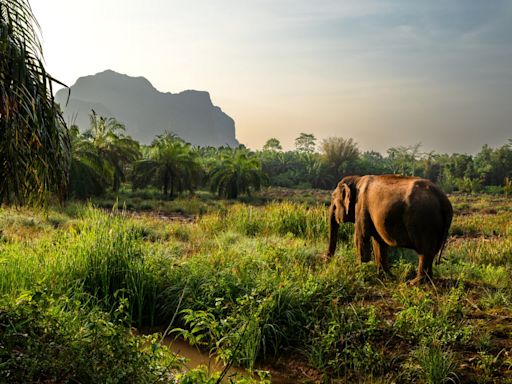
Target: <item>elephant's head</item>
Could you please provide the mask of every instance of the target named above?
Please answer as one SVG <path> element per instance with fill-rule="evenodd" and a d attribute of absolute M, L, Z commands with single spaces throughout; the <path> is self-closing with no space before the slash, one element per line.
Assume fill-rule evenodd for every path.
<path fill-rule="evenodd" d="M 332 199 L 331 202 L 335 219 L 338 224 L 345 222 L 355 222 L 355 204 L 357 197 L 357 192 L 356 183 L 359 177 L 355 176 L 346 176 L 338 184 L 332 195 Z"/>
<path fill-rule="evenodd" d="M 357 182 L 359 180 L 359 176 L 346 176 L 338 184 L 332 195 L 331 204 L 329 212 L 330 235 L 329 236 L 329 247 L 324 259 L 327 259 L 335 253 L 337 241 L 337 236 L 339 225 L 343 222 L 355 222 L 355 206 L 358 195 Z"/>

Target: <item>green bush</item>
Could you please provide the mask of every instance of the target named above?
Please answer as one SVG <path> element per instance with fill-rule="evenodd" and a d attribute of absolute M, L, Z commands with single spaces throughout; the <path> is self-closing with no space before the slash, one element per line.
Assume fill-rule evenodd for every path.
<path fill-rule="evenodd" d="M 160 378 L 165 382 L 172 382 L 169 371 L 180 367 L 179 361 L 164 347 L 157 342 L 157 336 L 135 336 L 127 332 L 125 320 L 127 315 L 122 306 L 118 307 L 112 317 L 96 307 L 84 306 L 82 301 L 62 297 L 54 298 L 42 290 L 36 290 L 31 292 L 27 292 L 17 298 L 3 297 L 0 302 L 0 382 L 9 383 L 50 382 L 109 383 L 143 383 L 154 382 Z"/>

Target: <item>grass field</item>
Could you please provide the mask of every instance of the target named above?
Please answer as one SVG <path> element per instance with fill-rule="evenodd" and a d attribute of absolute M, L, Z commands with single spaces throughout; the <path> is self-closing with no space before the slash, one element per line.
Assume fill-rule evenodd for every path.
<path fill-rule="evenodd" d="M 95 201 L 96 207 L 78 202 L 46 211 L 2 207 L 0 211 L 0 381 L 21 382 L 142 382 L 216 383 L 217 378 L 203 370 L 184 372 L 182 361 L 162 345 L 161 335 L 137 336 L 130 327 L 157 327 L 168 330 L 168 337 L 179 337 L 222 360 L 252 370 L 265 366 L 283 372 L 292 382 L 439 383 L 447 382 L 512 383 L 512 201 L 493 196 L 451 196 L 455 211 L 449 242 L 441 264 L 435 266 L 436 284 L 409 288 L 406 283 L 414 275 L 417 261 L 414 252 L 399 249 L 392 253 L 392 277 L 377 275 L 374 264 L 356 265 L 351 225 L 341 226 L 339 251 L 327 264 L 320 259 L 327 246 L 327 192 L 300 192 L 272 190 L 243 203 L 224 203 L 205 194 L 172 201 L 159 201 L 150 193 L 120 197 L 117 210 L 111 210 L 112 200 Z M 258 379 L 238 378 L 241 383 Z"/>

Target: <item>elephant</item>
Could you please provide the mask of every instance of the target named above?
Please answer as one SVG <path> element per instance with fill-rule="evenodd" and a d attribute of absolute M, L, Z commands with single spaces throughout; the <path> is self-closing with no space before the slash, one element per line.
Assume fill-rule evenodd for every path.
<path fill-rule="evenodd" d="M 428 280 L 432 281 L 433 273 L 432 267 L 435 256 L 439 253 L 439 260 L 445 246 L 453 215 L 452 205 L 445 193 L 430 180 L 420 178 L 395 175 L 368 175 L 364 176 L 345 176 L 338 184 L 332 195 L 329 211 L 330 230 L 329 245 L 325 258 L 328 259 L 335 254 L 338 230 L 341 223 L 350 222 L 355 223 L 354 242 L 360 263 L 370 261 L 372 247 L 377 268 L 389 273 L 388 254 L 388 247 L 401 247 L 415 250 L 418 254 L 418 268 L 416 278 L 410 281 L 411 286 Z"/>

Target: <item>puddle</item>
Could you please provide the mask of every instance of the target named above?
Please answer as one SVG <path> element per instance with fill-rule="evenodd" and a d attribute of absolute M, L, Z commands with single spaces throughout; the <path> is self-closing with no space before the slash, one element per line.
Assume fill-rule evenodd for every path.
<path fill-rule="evenodd" d="M 164 344 L 168 345 L 172 352 L 188 359 L 185 368 L 192 369 L 201 365 L 206 366 L 211 371 L 222 371 L 226 366 L 220 361 L 216 361 L 215 357 L 210 357 L 208 353 L 197 349 L 189 344 L 184 340 L 179 338 L 174 340 L 172 337 L 168 337 L 164 340 Z M 289 377 L 279 372 L 270 369 L 272 379 L 272 383 L 281 384 L 288 384 L 297 383 L 297 379 Z M 242 368 L 231 366 L 223 381 L 228 382 L 229 377 L 248 377 L 252 374 Z M 256 367 L 256 369 L 269 370 L 268 368 Z M 257 374 L 252 376 L 256 378 Z"/>

